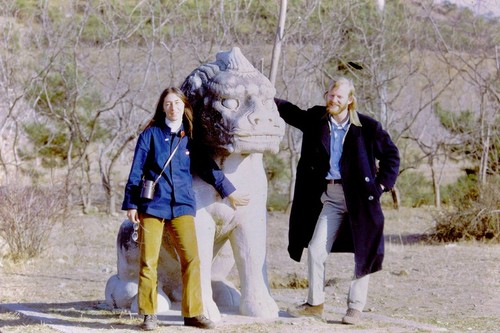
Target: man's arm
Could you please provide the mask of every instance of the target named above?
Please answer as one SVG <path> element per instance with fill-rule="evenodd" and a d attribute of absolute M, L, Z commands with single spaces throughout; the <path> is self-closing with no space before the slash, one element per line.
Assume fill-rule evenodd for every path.
<path fill-rule="evenodd" d="M 306 119 L 307 112 L 301 109 L 297 106 L 285 100 L 274 98 L 275 102 L 277 106 L 280 117 L 288 124 L 301 130 L 303 130 L 304 126 L 306 123 L 307 117 Z"/>
<path fill-rule="evenodd" d="M 378 123 L 376 131 L 376 157 L 379 161 L 379 168 L 377 176 L 378 181 L 384 191 L 388 191 L 391 190 L 395 183 L 399 172 L 400 161 L 399 150 L 392 140 L 390 136 L 382 127 L 380 123 Z"/>

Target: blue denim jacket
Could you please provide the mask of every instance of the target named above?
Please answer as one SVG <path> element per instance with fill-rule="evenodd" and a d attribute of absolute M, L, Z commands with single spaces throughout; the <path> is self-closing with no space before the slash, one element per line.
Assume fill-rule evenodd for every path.
<path fill-rule="evenodd" d="M 183 215 L 196 215 L 196 206 L 195 197 L 192 185 L 191 162 L 191 140 L 186 136 L 182 137 L 172 133 L 169 127 L 164 124 L 158 124 L 147 129 L 139 135 L 129 176 L 126 186 L 122 210 L 135 209 L 141 212 L 161 218 L 170 219 Z M 235 188 L 213 160 L 197 162 L 196 169 L 201 170 L 200 175 L 204 175 L 203 179 L 211 184 L 223 198 L 233 192 Z M 154 198 L 150 200 L 140 198 L 141 184 L 142 179 L 149 180 L 156 180 L 163 167 L 179 140 L 181 140 L 179 147 L 169 165 L 163 173 L 156 186 Z"/>

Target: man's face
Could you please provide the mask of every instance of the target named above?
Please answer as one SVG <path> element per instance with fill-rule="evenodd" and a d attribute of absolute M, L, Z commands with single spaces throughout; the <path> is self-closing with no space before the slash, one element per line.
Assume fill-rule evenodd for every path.
<path fill-rule="evenodd" d="M 346 111 L 349 105 L 352 101 L 352 99 L 349 95 L 349 88 L 347 84 L 342 84 L 337 87 L 332 88 L 328 93 L 326 97 L 326 108 L 328 113 L 333 116 L 337 116 L 341 114 Z"/>

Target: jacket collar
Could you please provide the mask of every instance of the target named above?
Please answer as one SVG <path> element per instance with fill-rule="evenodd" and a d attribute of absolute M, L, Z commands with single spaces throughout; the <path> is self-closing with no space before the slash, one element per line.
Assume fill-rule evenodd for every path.
<path fill-rule="evenodd" d="M 331 142 L 330 138 L 331 134 L 331 125 L 327 117 L 325 117 L 325 119 L 321 127 L 321 141 L 323 146 L 327 152 L 329 155 L 330 153 L 330 146 Z M 346 134 L 345 133 L 344 140 L 344 144 L 350 138 L 354 138 L 358 136 L 359 136 L 360 130 L 361 128 L 355 124 L 351 123 L 349 123 Z"/>
<path fill-rule="evenodd" d="M 177 133 L 173 132 L 172 132 L 170 127 L 164 122 L 163 123 L 159 123 L 158 126 L 161 130 L 164 135 L 169 136 L 174 135 L 181 132 L 182 131 L 184 131 L 184 124 L 182 124 Z"/>

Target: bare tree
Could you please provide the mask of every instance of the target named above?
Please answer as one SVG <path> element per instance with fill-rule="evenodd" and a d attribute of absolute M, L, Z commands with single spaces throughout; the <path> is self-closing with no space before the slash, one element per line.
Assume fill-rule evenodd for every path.
<path fill-rule="evenodd" d="M 488 173 L 498 174 L 498 149 L 497 145 L 499 128 L 498 123 L 500 107 L 500 86 L 499 82 L 500 70 L 495 56 L 496 44 L 500 37 L 498 30 L 498 19 L 471 15 L 469 10 L 457 10 L 453 8 L 448 12 L 449 18 L 445 23 L 429 18 L 435 33 L 436 38 L 435 49 L 436 58 L 448 68 L 457 72 L 465 87 L 463 90 L 468 98 L 467 100 L 459 100 L 459 104 L 451 107 L 460 111 L 468 109 L 477 115 L 477 125 L 472 129 L 470 134 L 475 138 L 478 154 L 468 154 L 472 161 L 478 161 L 478 183 L 485 185 Z M 460 32 L 454 35 L 448 36 L 450 29 Z"/>
<path fill-rule="evenodd" d="M 21 135 L 23 121 L 33 116 L 30 109 L 23 99 L 23 97 L 27 89 L 25 84 L 18 84 L 29 81 L 29 76 L 21 58 L 17 54 L 23 50 L 23 44 L 27 42 L 24 36 L 24 27 L 16 22 L 16 20 L 11 17 L 11 13 L 15 11 L 15 7 L 13 3 L 7 2 L 0 2 L 0 9 L 0 55 L 0 164 L 0 183 L 8 184 L 10 180 L 18 178 L 22 164 L 18 152 L 17 147 L 24 143 Z"/>
<path fill-rule="evenodd" d="M 305 9 L 301 7 L 299 11 L 293 12 L 299 8 L 291 9 L 289 26 L 286 33 L 287 48 L 283 68 L 282 77 L 285 93 L 294 96 L 299 105 L 322 104 L 325 86 L 332 77 L 339 74 L 352 77 L 356 83 L 357 95 L 361 112 L 368 113 L 381 121 L 385 127 L 392 131 L 396 142 L 404 131 L 411 127 L 403 123 L 416 119 L 421 110 L 400 109 L 402 92 L 406 89 L 404 83 L 418 76 L 420 65 L 413 57 L 415 45 L 413 31 L 413 22 L 407 18 L 406 7 L 396 3 L 383 7 L 372 1 L 337 1 L 327 4 L 313 0 Z M 291 150 L 298 152 L 296 134 L 293 139 L 289 139 L 288 144 Z M 287 59 L 297 59 L 293 64 Z M 391 43 L 391 48 L 386 47 L 386 43 Z M 402 63 L 401 58 L 410 60 Z M 292 156 L 292 163 L 298 159 Z M 396 194 L 396 203 L 400 200 Z M 291 179 L 291 185 L 296 180 Z"/>
<path fill-rule="evenodd" d="M 251 0 L 163 1 L 147 0 L 131 3 L 108 0 L 68 2 L 58 5 L 46 0 L 28 4 L 21 12 L 16 2 L 1 2 L 0 67 L 0 141 L 0 169 L 3 180 L 15 173 L 30 176 L 33 182 L 49 179 L 53 183 L 64 183 L 69 195 L 87 211 L 102 197 L 108 212 L 114 214 L 126 161 L 132 153 L 133 142 L 146 121 L 151 117 L 158 94 L 168 85 L 179 85 L 197 64 L 212 61 L 215 52 L 237 45 L 272 76 L 276 63 L 272 56 L 272 41 L 278 35 L 283 44 L 275 84 L 279 95 L 303 107 L 324 103 L 323 96 L 325 86 L 332 76 L 339 73 L 354 78 L 361 112 L 368 113 L 381 121 L 402 149 L 402 173 L 426 163 L 434 177 L 434 189 L 437 202 L 444 163 L 455 157 L 449 151 L 458 139 L 454 133 L 440 124 L 439 116 L 435 114 L 437 104 L 451 110 L 467 110 L 464 94 L 456 95 L 452 91 L 472 92 L 479 130 L 474 134 L 479 153 L 477 160 L 481 183 L 498 167 L 498 134 L 499 76 L 494 53 L 498 44 L 498 22 L 493 18 L 477 17 L 448 4 L 441 6 L 430 0 L 420 2 L 356 0 L 290 2 L 279 16 L 279 1 Z M 293 195 L 294 171 L 300 152 L 301 137 L 298 131 L 288 128 L 284 154 L 288 154 L 292 172 L 290 183 L 290 202 Z"/>

